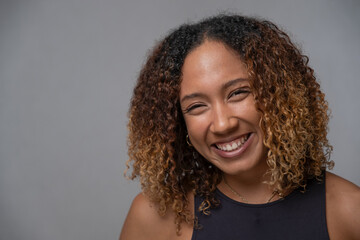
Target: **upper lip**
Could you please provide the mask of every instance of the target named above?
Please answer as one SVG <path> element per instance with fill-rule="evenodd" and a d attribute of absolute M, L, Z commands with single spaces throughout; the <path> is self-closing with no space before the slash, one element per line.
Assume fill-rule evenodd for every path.
<path fill-rule="evenodd" d="M 243 134 L 239 135 L 238 135 L 234 137 L 234 136 L 229 137 L 220 139 L 215 142 L 212 143 L 212 145 L 223 144 L 225 144 L 233 141 L 242 137 L 250 134 L 250 132 L 246 133 Z"/>

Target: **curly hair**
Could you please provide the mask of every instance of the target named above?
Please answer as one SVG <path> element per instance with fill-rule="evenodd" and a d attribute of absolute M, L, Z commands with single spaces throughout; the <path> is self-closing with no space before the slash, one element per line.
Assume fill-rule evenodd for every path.
<path fill-rule="evenodd" d="M 130 178 L 140 177 L 140 181 L 143 192 L 158 206 L 158 214 L 163 215 L 169 210 L 175 213 L 175 221 L 179 234 L 181 222 L 193 223 L 194 217 L 188 209 L 188 193 L 191 192 L 204 198 L 199 210 L 208 215 L 210 208 L 220 205 L 214 194 L 217 185 L 222 181 L 222 172 L 185 143 L 187 131 L 180 107 L 179 95 L 183 64 L 187 55 L 206 40 L 218 41 L 236 51 L 247 67 L 250 83 L 255 100 L 256 107 L 261 114 L 260 126 L 264 134 L 263 144 L 268 148 L 267 162 L 271 179 L 268 183 L 280 193 L 285 193 L 299 187 L 305 188 L 307 179 L 313 177 L 320 178 L 324 170 L 332 167 L 333 162 L 329 160 L 332 147 L 327 140 L 327 126 L 329 118 L 328 106 L 312 69 L 308 65 L 308 60 L 291 41 L 288 35 L 271 22 L 264 20 L 236 15 L 226 15 L 222 14 L 194 24 L 185 24 L 174 30 L 153 49 L 140 73 L 134 90 L 129 113 L 128 134 L 128 147 L 129 159 L 127 163 L 129 169 L 131 164 L 133 168 Z"/>

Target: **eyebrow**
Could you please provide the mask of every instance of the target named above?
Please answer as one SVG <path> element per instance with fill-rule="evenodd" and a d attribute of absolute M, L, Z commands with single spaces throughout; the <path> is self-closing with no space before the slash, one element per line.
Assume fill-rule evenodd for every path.
<path fill-rule="evenodd" d="M 221 88 L 224 89 L 226 89 L 240 82 L 248 81 L 248 79 L 244 78 L 236 78 L 238 79 L 231 80 L 223 84 Z M 191 93 L 193 94 L 185 95 L 181 100 L 181 102 L 183 102 L 189 99 L 191 99 L 199 97 L 205 97 L 205 95 L 201 93 Z"/>
<path fill-rule="evenodd" d="M 231 80 L 229 81 L 224 84 L 223 83 L 222 89 L 226 89 L 240 82 L 248 81 L 248 79 L 244 78 L 236 78 L 238 79 Z"/>

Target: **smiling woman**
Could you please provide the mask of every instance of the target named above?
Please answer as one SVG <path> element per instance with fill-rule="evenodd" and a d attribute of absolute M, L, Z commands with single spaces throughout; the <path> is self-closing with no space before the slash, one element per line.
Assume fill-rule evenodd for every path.
<path fill-rule="evenodd" d="M 194 24 L 181 25 L 156 46 L 142 70 L 135 88 L 129 113 L 129 163 L 134 168 L 130 178 L 139 177 L 143 191 L 134 200 L 120 235 L 120 240 L 146 239 L 315 239 L 359 239 L 360 191 L 357 186 L 327 171 L 334 163 L 328 159 L 332 149 L 327 139 L 328 107 L 311 68 L 307 64 L 308 60 L 292 43 L 287 35 L 270 22 L 236 15 L 219 15 Z"/>
<path fill-rule="evenodd" d="M 265 173 L 268 168 L 266 161 L 267 150 L 263 143 L 263 135 L 260 125 L 261 114 L 256 108 L 249 81 L 246 67 L 238 55 L 220 42 L 214 41 L 205 41 L 202 45 L 193 50 L 186 58 L 182 70 L 182 78 L 179 95 L 184 118 L 190 140 L 197 152 L 219 169 L 227 179 L 231 176 L 236 176 L 246 174 L 250 176 L 255 180 Z"/>

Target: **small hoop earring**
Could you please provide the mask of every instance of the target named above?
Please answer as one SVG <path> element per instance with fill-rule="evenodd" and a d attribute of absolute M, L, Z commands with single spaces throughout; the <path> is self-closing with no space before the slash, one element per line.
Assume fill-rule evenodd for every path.
<path fill-rule="evenodd" d="M 188 146 L 193 147 L 193 146 L 190 141 L 189 136 L 187 133 L 186 137 L 186 141 L 188 145 Z"/>

